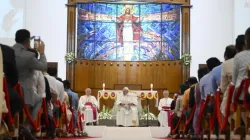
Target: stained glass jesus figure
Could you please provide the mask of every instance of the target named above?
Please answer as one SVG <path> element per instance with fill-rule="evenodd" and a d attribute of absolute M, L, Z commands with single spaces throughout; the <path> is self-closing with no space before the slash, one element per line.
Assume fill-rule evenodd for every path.
<path fill-rule="evenodd" d="M 131 60 L 134 53 L 134 42 L 138 41 L 140 38 L 140 33 L 142 30 L 140 23 L 138 23 L 139 19 L 139 17 L 135 17 L 132 13 L 133 8 L 130 6 L 125 6 L 125 10 L 124 14 L 119 17 L 117 17 L 117 21 L 119 22 L 117 26 L 117 35 L 118 41 L 122 44 L 123 48 L 123 52 L 124 60 L 127 61 Z"/>

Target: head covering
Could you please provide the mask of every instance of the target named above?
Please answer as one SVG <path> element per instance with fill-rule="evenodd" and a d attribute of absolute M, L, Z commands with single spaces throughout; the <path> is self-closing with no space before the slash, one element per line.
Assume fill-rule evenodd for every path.
<path fill-rule="evenodd" d="M 125 90 L 129 91 L 129 88 L 128 87 L 124 87 L 123 90 Z"/>

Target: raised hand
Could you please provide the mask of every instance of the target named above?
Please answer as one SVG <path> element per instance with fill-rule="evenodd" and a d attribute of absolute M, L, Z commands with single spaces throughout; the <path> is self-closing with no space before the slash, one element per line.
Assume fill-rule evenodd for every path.
<path fill-rule="evenodd" d="M 43 41 L 40 41 L 40 44 L 38 50 L 41 54 L 43 54 L 45 49 L 45 45 Z"/>

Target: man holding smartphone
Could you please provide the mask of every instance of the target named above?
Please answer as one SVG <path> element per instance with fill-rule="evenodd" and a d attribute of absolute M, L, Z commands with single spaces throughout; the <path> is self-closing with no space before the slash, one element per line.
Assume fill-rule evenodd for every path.
<path fill-rule="evenodd" d="M 13 47 L 16 57 L 16 63 L 19 74 L 19 81 L 23 89 L 24 101 L 28 108 L 33 119 L 34 121 L 42 104 L 42 100 L 36 101 L 35 103 L 33 102 L 35 93 L 32 87 L 33 80 L 34 70 L 43 71 L 47 71 L 47 62 L 46 57 L 44 53 L 44 49 L 45 45 L 41 40 L 39 47 L 38 46 L 37 50 L 40 54 L 40 59 L 37 59 L 34 53 L 28 51 L 26 50 L 30 48 L 30 40 L 32 39 L 28 30 L 23 29 L 16 31 L 16 38 L 15 36 L 16 43 Z M 31 127 L 30 123 L 27 119 L 23 127 L 21 128 L 20 133 L 26 137 L 31 140 L 35 140 L 35 139 L 30 133 L 27 129 L 31 129 Z"/>

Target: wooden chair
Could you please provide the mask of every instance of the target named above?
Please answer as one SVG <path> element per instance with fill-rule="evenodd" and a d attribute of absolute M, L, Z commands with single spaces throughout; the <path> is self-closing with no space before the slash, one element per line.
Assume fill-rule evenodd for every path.
<path fill-rule="evenodd" d="M 234 140 L 238 139 L 243 140 L 246 136 L 246 132 L 247 134 L 249 126 L 248 121 L 249 123 L 248 118 L 247 116 L 247 120 L 247 124 L 246 122 L 245 127 L 243 126 L 241 126 L 241 120 L 242 116 L 241 116 L 242 114 L 240 113 L 245 112 L 247 114 L 249 109 L 247 108 L 245 108 L 244 103 L 242 104 L 237 104 L 236 109 L 236 113 L 235 111 L 236 119 L 230 124 L 232 124 L 231 129 L 231 134 L 230 136 L 231 140 L 236 139 Z M 247 79 L 243 79 L 245 80 L 242 80 L 241 84 L 236 94 L 236 99 L 237 97 L 238 99 L 237 95 L 238 96 L 237 94 L 241 94 L 243 89 L 244 93 L 245 92 L 244 90 L 246 86 Z M 248 66 L 247 68 L 248 74 L 250 73 L 249 68 Z M 249 137 L 248 135 L 247 137 Z"/>
<path fill-rule="evenodd" d="M 6 123 L 8 122 L 3 122 L 1 125 L 1 129 L 2 133 L 4 133 L 8 135 L 8 137 L 17 138 L 18 138 L 19 128 L 19 116 L 18 112 L 14 117 L 12 115 L 11 117 L 10 108 L 10 100 L 8 88 L 7 82 L 5 76 L 3 79 L 3 90 L 5 94 L 5 99 L 8 110 L 8 113 L 5 114 L 5 117 L 8 117 L 8 120 L 10 120 L 8 123 L 13 123 L 14 127 L 13 130 L 14 128 L 13 132 L 10 132 Z M 11 125 L 13 124 L 9 124 Z"/>
<path fill-rule="evenodd" d="M 209 113 L 205 112 L 204 117 L 205 115 L 204 119 L 205 117 L 204 123 L 205 125 L 204 126 L 203 135 L 203 139 L 206 140 L 210 140 L 212 138 L 216 137 L 213 132 L 213 130 L 210 130 L 210 127 L 211 123 L 214 123 L 210 121 L 212 120 L 210 120 L 213 115 L 213 113 Z M 210 96 L 209 102 L 212 103 L 210 102 L 214 101 L 214 97 L 215 96 L 211 95 Z M 215 112 L 214 110 L 213 112 Z"/>
<path fill-rule="evenodd" d="M 245 129 L 246 133 L 246 140 L 250 140 L 250 111 L 248 107 L 247 112 L 247 120 L 246 120 L 247 122 L 246 127 L 246 131 Z M 247 66 L 248 78 L 250 78 L 250 66 Z M 249 85 L 245 85 L 247 86 L 246 89 L 248 90 L 247 94 L 249 91 Z"/>
<path fill-rule="evenodd" d="M 179 127 L 179 132 L 178 132 L 180 136 L 180 138 L 185 138 L 186 137 L 184 131 L 184 127 L 185 123 L 184 119 L 180 118 L 181 119 Z"/>

